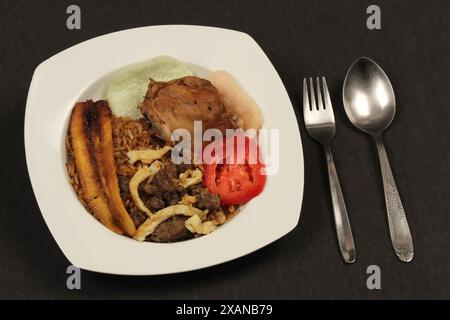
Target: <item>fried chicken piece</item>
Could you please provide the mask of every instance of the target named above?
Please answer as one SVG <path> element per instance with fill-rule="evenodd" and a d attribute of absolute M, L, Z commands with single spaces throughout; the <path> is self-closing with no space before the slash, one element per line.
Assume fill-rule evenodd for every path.
<path fill-rule="evenodd" d="M 157 134 L 166 141 L 170 142 L 171 133 L 176 129 L 182 128 L 186 129 L 190 132 L 192 137 L 194 133 L 194 121 L 202 121 L 202 127 L 203 131 L 212 128 L 216 128 L 223 131 L 227 128 L 236 128 L 240 125 L 237 118 L 227 113 L 220 99 L 217 89 L 207 80 L 192 76 L 189 76 L 167 82 L 158 82 L 151 80 L 148 91 L 144 100 L 140 107 L 142 112 L 150 123 Z"/>

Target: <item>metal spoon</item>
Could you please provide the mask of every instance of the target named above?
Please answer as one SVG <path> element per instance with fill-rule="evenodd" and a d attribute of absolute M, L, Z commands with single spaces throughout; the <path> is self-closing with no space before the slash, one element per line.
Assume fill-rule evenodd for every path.
<path fill-rule="evenodd" d="M 405 213 L 393 176 L 389 163 L 386 151 L 383 143 L 382 136 L 383 131 L 388 127 L 394 118 L 396 107 L 394 92 L 391 84 L 387 76 L 381 68 L 373 61 L 365 57 L 356 60 L 349 69 L 346 76 L 343 87 L 343 102 L 346 113 L 351 122 L 359 129 L 371 135 L 375 140 L 379 156 L 382 174 L 383 182 L 391 241 L 395 252 L 399 259 L 405 262 L 410 262 L 413 258 L 414 252 L 412 239 Z"/>

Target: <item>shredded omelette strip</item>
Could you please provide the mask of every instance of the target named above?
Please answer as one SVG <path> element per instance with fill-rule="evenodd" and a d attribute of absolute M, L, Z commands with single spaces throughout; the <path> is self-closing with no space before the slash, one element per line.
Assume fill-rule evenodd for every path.
<path fill-rule="evenodd" d="M 147 208 L 142 200 L 139 195 L 138 189 L 140 184 L 147 179 L 157 174 L 161 169 L 164 165 L 159 161 L 154 161 L 150 167 L 146 166 L 140 167 L 130 181 L 129 185 L 129 189 L 133 200 L 138 208 L 149 216 L 153 213 Z"/>
<path fill-rule="evenodd" d="M 192 185 L 198 184 L 202 182 L 203 180 L 203 174 L 201 170 L 197 168 L 198 169 L 192 170 L 187 170 L 179 175 L 179 185 L 182 187 L 186 188 Z"/>
<path fill-rule="evenodd" d="M 133 164 L 138 161 L 140 161 L 144 164 L 150 164 L 154 161 L 160 159 L 168 152 L 173 149 L 170 146 L 166 146 L 160 149 L 154 149 L 134 150 L 130 151 L 127 153 L 129 164 Z"/>
<path fill-rule="evenodd" d="M 204 235 L 212 232 L 217 229 L 216 222 L 214 221 L 207 221 L 203 222 L 201 218 L 197 215 L 195 215 L 185 221 L 185 226 L 190 232 Z"/>
<path fill-rule="evenodd" d="M 145 241 L 146 237 L 154 232 L 159 225 L 163 222 L 172 217 L 176 215 L 192 216 L 197 215 L 201 219 L 205 218 L 208 212 L 209 211 L 203 211 L 197 208 L 191 206 L 185 205 L 173 205 L 165 208 L 157 212 L 153 215 L 148 218 L 138 229 L 135 235 L 134 234 L 134 239 L 138 241 Z"/>

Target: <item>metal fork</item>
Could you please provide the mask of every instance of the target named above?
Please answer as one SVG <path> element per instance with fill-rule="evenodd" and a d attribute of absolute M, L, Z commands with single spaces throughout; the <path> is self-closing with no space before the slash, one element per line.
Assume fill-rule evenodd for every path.
<path fill-rule="evenodd" d="M 333 207 L 335 224 L 340 250 L 343 258 L 346 263 L 353 263 L 356 258 L 356 252 L 352 233 L 343 196 L 335 166 L 331 150 L 330 140 L 335 136 L 335 121 L 330 97 L 327 86 L 326 80 L 322 76 L 322 90 L 319 77 L 317 77 L 317 95 L 314 91 L 313 79 L 309 78 L 310 86 L 310 97 L 308 94 L 308 87 L 306 77 L 303 81 L 303 106 L 304 118 L 307 131 L 310 136 L 322 144 L 326 157 L 328 169 L 331 195 Z M 323 100 L 321 92 L 323 91 Z"/>

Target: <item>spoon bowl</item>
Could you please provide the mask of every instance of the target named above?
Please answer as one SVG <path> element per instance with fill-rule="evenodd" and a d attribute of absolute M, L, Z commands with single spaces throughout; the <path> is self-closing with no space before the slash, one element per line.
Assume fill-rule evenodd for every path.
<path fill-rule="evenodd" d="M 379 134 L 390 125 L 394 117 L 396 109 L 395 95 L 391 84 L 385 72 L 373 61 L 365 57 L 356 60 L 351 66 L 345 78 L 343 89 L 343 100 L 346 113 L 352 123 L 358 128 L 370 134 Z"/>
<path fill-rule="evenodd" d="M 394 179 L 388 159 L 386 150 L 382 140 L 382 133 L 390 124 L 394 118 L 396 107 L 394 91 L 390 82 L 387 76 L 378 64 L 366 57 L 363 57 L 356 60 L 351 66 L 346 76 L 343 87 L 343 102 L 346 113 L 352 123 L 358 128 L 368 133 L 374 138 L 378 151 L 382 176 L 390 235 L 393 248 L 397 256 L 401 261 L 409 262 L 413 259 L 414 253 L 412 238 L 402 203 Z"/>

